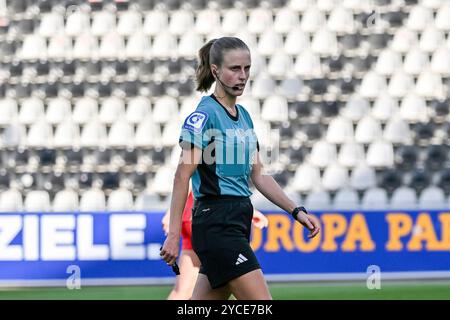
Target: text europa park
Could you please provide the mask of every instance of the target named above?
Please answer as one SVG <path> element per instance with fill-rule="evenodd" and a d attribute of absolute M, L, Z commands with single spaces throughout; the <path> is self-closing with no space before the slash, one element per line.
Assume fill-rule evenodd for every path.
<path fill-rule="evenodd" d="M 263 231 L 257 228 L 253 228 L 251 245 L 254 250 L 262 249 L 267 252 L 275 252 L 281 249 L 288 251 L 312 252 L 319 250 L 326 252 L 341 251 L 345 252 L 362 251 L 368 252 L 376 250 L 376 244 L 372 237 L 370 229 L 364 215 L 357 212 L 350 217 L 336 213 L 325 213 L 319 216 L 322 225 L 321 232 L 315 238 L 309 239 L 304 236 L 303 226 L 282 214 L 268 214 L 269 223 L 266 232 L 266 239 L 263 240 Z M 423 212 L 414 217 L 405 213 L 389 213 L 385 215 L 384 224 L 370 226 L 374 228 L 388 228 L 388 239 L 384 245 L 386 251 L 419 251 L 423 250 L 430 251 L 450 251 L 450 212 L 443 212 L 437 215 L 438 220 L 434 225 L 429 213 Z"/>

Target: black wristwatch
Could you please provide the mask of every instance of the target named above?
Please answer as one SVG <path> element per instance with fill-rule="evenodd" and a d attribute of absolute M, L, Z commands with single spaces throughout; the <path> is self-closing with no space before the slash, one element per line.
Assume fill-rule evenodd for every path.
<path fill-rule="evenodd" d="M 297 216 L 300 211 L 302 211 L 306 214 L 308 214 L 307 210 L 302 206 L 298 207 L 296 207 L 292 212 L 291 214 L 295 220 L 297 220 Z"/>

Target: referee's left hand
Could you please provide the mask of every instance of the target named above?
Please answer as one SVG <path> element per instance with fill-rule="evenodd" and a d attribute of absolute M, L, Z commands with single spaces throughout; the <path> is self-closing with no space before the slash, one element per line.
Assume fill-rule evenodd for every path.
<path fill-rule="evenodd" d="M 320 223 L 318 219 L 314 216 L 309 214 L 305 214 L 304 212 L 299 212 L 297 216 L 297 221 L 299 222 L 311 232 L 308 236 L 310 239 L 315 237 L 320 231 Z"/>

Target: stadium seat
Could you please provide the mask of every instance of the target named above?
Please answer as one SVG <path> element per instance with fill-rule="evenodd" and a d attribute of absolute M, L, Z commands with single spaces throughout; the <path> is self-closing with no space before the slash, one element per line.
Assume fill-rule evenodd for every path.
<path fill-rule="evenodd" d="M 376 63 L 375 70 L 378 74 L 385 75 L 385 76 L 390 75 L 394 75 L 395 71 L 402 67 L 402 59 L 400 54 L 389 48 L 386 48 L 380 52 L 380 54 Z"/>
<path fill-rule="evenodd" d="M 364 75 L 359 92 L 360 92 L 361 97 L 371 99 L 375 99 L 383 94 L 387 89 L 387 83 L 385 77 L 373 71 L 369 71 Z"/>
<path fill-rule="evenodd" d="M 428 67 L 429 62 L 428 57 L 428 55 L 417 47 L 416 47 L 407 53 L 406 52 L 405 60 L 403 65 L 403 69 L 406 74 L 411 75 L 415 75 L 415 76 L 419 75 L 422 71 L 423 70 Z"/>
<path fill-rule="evenodd" d="M 112 31 L 116 31 L 116 15 L 112 11 L 101 10 L 103 11 L 94 12 L 92 16 L 92 21 L 90 33 L 96 37 L 101 37 Z"/>
<path fill-rule="evenodd" d="M 126 121 L 127 120 L 122 118 L 117 120 L 112 125 L 109 132 L 108 137 L 108 143 L 109 147 L 114 148 L 129 148 L 133 147 L 134 137 L 134 133 L 133 126 Z"/>
<path fill-rule="evenodd" d="M 323 168 L 333 163 L 337 160 L 337 150 L 335 145 L 325 141 L 318 141 L 313 145 L 309 159 L 309 162 L 313 165 L 318 167 Z"/>
<path fill-rule="evenodd" d="M 105 195 L 103 191 L 99 188 L 91 188 L 83 193 L 81 196 L 80 202 L 80 206 L 79 208 L 81 212 L 89 212 L 104 211 L 106 208 L 106 204 Z"/>
<path fill-rule="evenodd" d="M 138 31 L 129 36 L 126 46 L 125 51 L 125 56 L 130 59 L 138 60 L 150 58 L 151 50 L 150 38 L 141 31 Z"/>
<path fill-rule="evenodd" d="M 262 34 L 269 29 L 274 29 L 273 22 L 273 13 L 269 8 L 259 7 L 250 11 L 248 21 L 247 28 L 249 32 L 256 34 Z M 277 32 L 279 31 L 273 30 Z"/>
<path fill-rule="evenodd" d="M 450 15 L 450 4 L 444 2 L 439 10 L 437 10 L 435 20 L 434 20 L 436 28 L 439 30 L 448 31 L 446 32 L 450 31 L 450 21 L 448 18 Z"/>
<path fill-rule="evenodd" d="M 267 71 L 272 78 L 277 79 L 283 79 L 287 73 L 291 70 L 292 70 L 293 66 L 292 60 L 290 56 L 283 52 L 277 52 L 271 56 L 270 61 L 267 67 Z"/>
<path fill-rule="evenodd" d="M 73 58 L 84 60 L 93 59 L 97 59 L 98 57 L 99 46 L 95 37 L 91 34 L 86 32 L 76 37 L 72 53 Z"/>
<path fill-rule="evenodd" d="M 446 169 L 441 170 L 438 179 L 438 185 L 444 190 L 448 193 L 450 190 L 450 171 L 448 168 L 444 168 Z"/>
<path fill-rule="evenodd" d="M 330 56 L 338 54 L 338 45 L 337 38 L 336 34 L 325 27 L 322 27 L 314 33 L 311 43 L 311 48 L 313 52 L 321 56 Z"/>
<path fill-rule="evenodd" d="M 445 37 L 444 33 L 433 26 L 434 25 L 429 25 L 424 31 L 421 35 L 421 38 L 419 44 L 419 48 L 423 51 L 429 53 L 431 53 L 435 51 L 439 46 L 441 44 L 445 41 Z"/>
<path fill-rule="evenodd" d="M 320 57 L 311 50 L 312 49 L 307 48 L 298 56 L 294 66 L 294 70 L 296 74 L 302 77 L 305 79 L 309 79 L 322 76 L 323 72 L 321 63 L 320 62 Z"/>
<path fill-rule="evenodd" d="M 420 97 L 413 92 L 407 95 L 402 101 L 400 105 L 399 114 L 401 118 L 409 122 L 428 121 L 429 118 L 428 111 L 425 100 L 421 97 Z"/>
<path fill-rule="evenodd" d="M 329 30 L 337 33 L 344 34 L 349 34 L 355 32 L 355 24 L 352 11 L 342 6 L 337 6 L 333 8 L 327 21 L 327 26 Z"/>
<path fill-rule="evenodd" d="M 338 163 L 342 166 L 349 168 L 353 168 L 365 163 L 365 157 L 363 145 L 353 142 L 347 142 L 342 145 L 338 155 Z"/>
<path fill-rule="evenodd" d="M 274 80 L 266 73 L 260 73 L 257 78 L 255 78 L 252 88 L 252 96 L 258 99 L 264 99 L 275 93 L 276 84 Z"/>
<path fill-rule="evenodd" d="M 435 186 L 429 186 L 420 192 L 418 203 L 420 209 L 425 210 L 436 210 L 445 209 L 446 207 L 445 195 L 444 191 L 440 188 Z"/>
<path fill-rule="evenodd" d="M 441 46 L 434 51 L 432 55 L 430 66 L 430 70 L 435 73 L 438 74 L 445 76 L 443 75 L 449 75 L 450 73 L 450 49 L 446 46 L 441 44 Z"/>
<path fill-rule="evenodd" d="M 220 30 L 221 27 L 220 22 L 220 15 L 219 11 L 208 8 L 197 11 L 197 14 L 195 22 L 195 31 L 197 34 L 204 35 L 208 34 L 212 30 Z"/>
<path fill-rule="evenodd" d="M 43 37 L 51 37 L 55 35 L 59 30 L 63 30 L 64 28 L 64 18 L 62 14 L 58 12 L 54 11 L 53 12 L 41 14 L 39 27 L 37 31 L 37 34 Z"/>
<path fill-rule="evenodd" d="M 260 105 L 259 100 L 251 96 L 245 96 L 243 97 L 238 99 L 238 104 L 239 104 L 245 108 L 252 118 L 253 119 L 260 119 L 261 110 L 261 106 Z M 195 104 L 192 103 L 188 105 L 188 106 L 192 113 L 192 109 Z M 187 117 L 183 117 L 181 119 L 185 118 Z M 190 112 L 186 115 L 187 116 Z"/>
<path fill-rule="evenodd" d="M 75 190 L 71 188 L 67 188 L 56 193 L 53 203 L 53 211 L 56 212 L 74 212 L 79 210 L 79 203 L 78 194 Z"/>
<path fill-rule="evenodd" d="M 261 119 L 268 122 L 282 122 L 288 120 L 288 105 L 287 101 L 285 97 L 280 95 L 273 95 L 266 98 L 262 106 Z"/>
<path fill-rule="evenodd" d="M 448 160 L 449 149 L 447 145 L 428 145 L 426 150 L 426 154 L 425 163 L 428 169 L 434 170 L 438 170 L 442 169 L 442 165 Z"/>
<path fill-rule="evenodd" d="M 388 195 L 385 189 L 377 187 L 373 187 L 367 190 L 366 190 L 362 197 L 361 206 L 363 210 L 387 210 L 389 207 Z"/>
<path fill-rule="evenodd" d="M 133 198 L 131 192 L 127 189 L 123 187 L 120 188 L 111 192 L 108 199 L 107 204 L 107 210 L 110 211 L 130 211 L 134 209 L 134 205 Z"/>
<path fill-rule="evenodd" d="M 24 210 L 28 212 L 46 212 L 51 211 L 51 208 L 49 195 L 46 191 L 40 190 L 33 190 L 28 193 L 25 198 L 24 205 Z"/>
<path fill-rule="evenodd" d="M 179 135 L 177 134 L 173 134 L 176 133 L 181 132 L 182 123 L 177 119 L 174 120 L 169 122 L 165 125 L 165 126 L 162 133 L 162 143 L 163 147 L 172 147 L 179 144 Z"/>
<path fill-rule="evenodd" d="M 310 41 L 309 37 L 307 33 L 303 32 L 299 26 L 295 26 L 289 30 L 289 32 L 286 37 L 284 45 L 284 52 L 290 55 L 298 55 L 302 53 L 306 49 L 310 47 Z"/>
<path fill-rule="evenodd" d="M 274 21 L 273 25 L 273 29 L 278 33 L 286 34 L 296 27 L 299 26 L 299 19 L 297 14 L 293 10 L 288 7 L 283 7 L 277 12 L 276 12 Z"/>
<path fill-rule="evenodd" d="M 107 33 L 101 37 L 100 42 L 98 53 L 100 59 L 113 60 L 118 58 L 123 60 L 125 57 L 125 46 L 124 39 L 114 30 Z"/>
<path fill-rule="evenodd" d="M 267 211 L 273 211 L 277 212 L 282 210 L 270 201 L 263 195 L 257 190 L 255 189 L 253 192 L 252 196 L 250 198 L 253 206 L 256 210 Z"/>
<path fill-rule="evenodd" d="M 314 190 L 307 195 L 305 201 L 305 207 L 312 211 L 321 210 L 328 210 L 332 208 L 331 198 L 328 192 L 323 190 L 317 189 L 318 190 Z"/>
<path fill-rule="evenodd" d="M 396 167 L 399 169 L 405 170 L 409 170 L 414 169 L 419 159 L 419 154 L 418 149 L 416 146 L 412 145 L 403 145 L 398 148 L 395 155 L 395 159 Z"/>
<path fill-rule="evenodd" d="M 60 123 L 64 120 L 71 117 L 71 106 L 70 101 L 66 99 L 61 97 L 57 97 L 48 101 L 48 104 L 46 116 L 46 121 L 50 124 L 55 125 Z"/>
<path fill-rule="evenodd" d="M 247 24 L 246 19 L 247 21 L 245 12 L 241 10 L 236 8 L 231 8 L 233 9 L 224 10 L 223 14 L 222 25 L 222 30 L 224 34 L 229 35 L 235 34 L 242 29 L 245 29 Z"/>
<path fill-rule="evenodd" d="M 135 209 L 139 211 L 161 212 L 166 212 L 170 207 L 171 195 L 163 196 L 145 189 L 144 191 L 139 194 L 136 199 L 135 205 Z"/>
<path fill-rule="evenodd" d="M 324 26 L 325 24 L 326 26 L 326 19 L 324 13 L 320 11 L 317 7 L 313 6 L 309 6 L 305 12 L 303 14 L 300 24 L 302 31 L 309 33 L 314 33 Z"/>
<path fill-rule="evenodd" d="M 23 201 L 21 192 L 19 191 L 17 187 L 13 187 L 1 193 L 0 198 L 0 211 L 3 212 L 19 212 L 23 211 Z"/>
<path fill-rule="evenodd" d="M 54 137 L 53 144 L 55 148 L 69 148 L 78 147 L 80 144 L 80 131 L 78 125 L 74 124 L 69 117 L 69 119 L 67 119 L 57 126 Z"/>
<path fill-rule="evenodd" d="M 402 69 L 398 69 L 392 76 L 388 88 L 388 93 L 391 97 L 396 98 L 402 98 L 406 96 L 410 91 L 414 89 L 415 86 L 413 76 L 406 74 Z M 381 97 L 378 99 L 382 99 L 385 97 Z"/>
<path fill-rule="evenodd" d="M 357 194 L 356 190 L 349 188 L 340 188 L 336 193 L 336 194 L 333 200 L 333 209 L 336 210 L 359 210 L 360 206 L 358 194 Z"/>
<path fill-rule="evenodd" d="M 154 39 L 152 46 L 152 56 L 159 59 L 168 59 L 176 55 L 177 51 L 177 41 L 174 35 L 166 31 L 157 34 Z"/>
<path fill-rule="evenodd" d="M 332 164 L 326 168 L 323 175 L 322 181 L 322 185 L 325 190 L 332 191 L 337 191 L 338 189 L 347 187 L 349 183 L 349 178 L 347 169 L 337 164 Z"/>
<path fill-rule="evenodd" d="M 125 105 L 124 100 L 116 96 L 112 96 L 106 98 L 101 104 L 100 108 L 99 117 L 100 122 L 105 124 L 110 125 L 119 119 L 123 118 L 125 115 Z"/>
<path fill-rule="evenodd" d="M 0 99 L 0 108 L 2 111 L 0 114 L 0 126 L 5 126 L 12 122 L 16 121 L 18 116 L 18 105 L 16 100 L 11 98 L 4 98 Z"/>
<path fill-rule="evenodd" d="M 173 181 L 175 173 L 175 168 L 167 166 L 162 166 L 164 167 L 159 168 L 152 182 L 151 186 L 151 190 L 159 194 L 163 194 L 165 195 L 169 194 L 172 190 L 172 184 L 167 182 Z"/>
<path fill-rule="evenodd" d="M 376 173 L 374 169 L 370 167 L 365 164 L 361 164 L 352 171 L 350 179 L 350 186 L 357 190 L 365 190 L 376 186 Z"/>
<path fill-rule="evenodd" d="M 277 53 L 279 49 L 283 47 L 283 42 L 282 35 L 276 33 L 273 29 L 269 29 L 263 33 L 260 38 L 259 42 L 257 46 L 257 53 L 264 57 L 271 56 Z"/>
<path fill-rule="evenodd" d="M 406 54 L 408 52 L 414 47 L 418 46 L 418 37 L 417 32 L 405 26 L 396 30 L 393 38 L 391 44 L 391 48 L 396 51 L 402 53 Z"/>
<path fill-rule="evenodd" d="M 50 59 L 60 61 L 66 58 L 71 58 L 72 48 L 72 43 L 71 38 L 63 34 L 57 34 L 50 39 L 48 47 L 47 56 Z"/>
<path fill-rule="evenodd" d="M 390 210 L 413 210 L 417 209 L 417 200 L 416 191 L 412 188 L 403 186 L 394 190 L 390 202 Z"/>
<path fill-rule="evenodd" d="M 179 9 L 171 13 L 168 31 L 173 35 L 179 36 L 186 33 L 187 30 L 192 30 L 194 27 L 194 15 L 191 10 Z"/>
<path fill-rule="evenodd" d="M 180 42 L 178 46 L 178 56 L 181 57 L 185 58 L 192 59 L 196 58 L 198 53 L 199 48 L 201 48 L 203 44 L 203 41 L 201 35 L 197 33 L 193 32 L 189 32 L 183 35 L 182 36 Z"/>
<path fill-rule="evenodd" d="M 135 137 L 135 146 L 142 148 L 149 148 L 163 144 L 162 143 L 162 137 L 161 133 L 160 126 L 154 123 L 151 117 L 147 116 L 137 127 Z"/>
<path fill-rule="evenodd" d="M 132 97 L 128 102 L 128 105 L 126 109 L 126 119 L 129 123 L 133 124 L 137 124 L 139 123 L 148 116 L 151 115 L 151 102 L 147 97 L 143 96 Z"/>
<path fill-rule="evenodd" d="M 85 96 L 75 102 L 75 104 L 72 116 L 73 121 L 78 124 L 85 124 L 98 115 L 98 101 L 90 97 Z"/>
<path fill-rule="evenodd" d="M 314 1 L 308 0 L 290 0 L 292 1 L 288 1 L 287 5 L 288 7 L 296 12 L 301 13 L 305 12 L 308 8 L 310 8 L 313 2 Z"/>
<path fill-rule="evenodd" d="M 420 5 L 417 5 L 412 8 L 410 12 L 407 20 L 405 25 L 410 29 L 416 31 L 423 31 L 428 25 L 432 25 L 433 23 L 433 13 L 431 9 Z"/>
<path fill-rule="evenodd" d="M 150 10 L 145 14 L 144 23 L 142 30 L 147 35 L 154 36 L 163 31 L 168 29 L 169 23 L 169 18 L 168 11 L 164 10 Z"/>
<path fill-rule="evenodd" d="M 177 115 L 178 111 L 178 104 L 176 99 L 172 97 L 168 96 L 164 96 L 157 99 L 154 104 L 153 115 L 153 121 L 156 123 L 160 123 L 164 124 L 167 123 Z"/>
<path fill-rule="evenodd" d="M 296 170 L 295 175 L 292 181 L 292 189 L 296 191 L 301 192 L 309 191 L 318 186 L 320 186 L 320 172 L 318 168 L 306 163 L 302 163 L 304 164 L 299 165 Z"/>
<path fill-rule="evenodd" d="M 377 140 L 382 137 L 382 133 L 381 124 L 374 118 L 370 116 L 366 116 L 360 120 L 357 124 L 355 132 L 355 141 L 358 143 L 368 144 Z"/>
<path fill-rule="evenodd" d="M 329 124 L 326 136 L 326 141 L 330 143 L 339 144 L 345 143 L 353 140 L 354 135 L 352 122 L 348 118 L 342 117 L 337 117 L 331 120 Z"/>
<path fill-rule="evenodd" d="M 377 141 L 373 142 L 369 145 L 366 156 L 366 162 L 369 166 L 378 168 L 383 167 L 391 167 L 394 163 L 393 146 L 390 142 L 382 140 Z"/>
<path fill-rule="evenodd" d="M 284 96 L 289 100 L 295 100 L 299 97 L 301 96 L 304 91 L 304 86 L 302 81 L 296 76 L 292 74 L 293 75 L 286 75 L 282 81 L 278 88 L 279 89 L 279 93 Z"/>
<path fill-rule="evenodd" d="M 90 27 L 90 17 L 88 13 L 81 10 L 76 10 L 69 13 L 67 19 L 65 26 L 65 34 L 71 37 L 76 37 L 84 33 L 89 31 Z"/>
<path fill-rule="evenodd" d="M 389 194 L 392 194 L 393 190 L 400 187 L 402 184 L 403 177 L 401 171 L 394 169 L 389 168 L 379 172 L 379 181 L 380 181 L 379 185 L 383 187 Z"/>
<path fill-rule="evenodd" d="M 433 98 L 441 98 L 445 97 L 444 85 L 440 75 L 433 72 L 429 70 L 425 70 L 420 73 L 417 81 L 415 91 L 419 96 L 430 99 Z"/>
<path fill-rule="evenodd" d="M 142 18 L 140 12 L 136 10 L 127 10 L 119 15 L 118 17 L 117 30 L 118 34 L 122 36 L 130 36 L 142 29 Z"/>
<path fill-rule="evenodd" d="M 53 142 L 53 135 L 51 126 L 46 122 L 42 119 L 31 125 L 30 129 L 27 136 L 27 146 L 34 148 L 44 148 L 51 147 Z"/>
<path fill-rule="evenodd" d="M 31 125 L 37 121 L 41 118 L 45 116 L 44 111 L 44 105 L 42 100 L 36 97 L 30 97 L 23 100 L 20 108 L 19 115 L 18 119 L 20 124 Z"/>
<path fill-rule="evenodd" d="M 394 144 L 407 144 L 412 142 L 412 135 L 409 129 L 408 123 L 398 117 L 392 117 L 387 123 L 384 130 L 383 134 L 383 138 L 388 141 Z"/>
<path fill-rule="evenodd" d="M 106 145 L 107 140 L 106 129 L 99 121 L 94 118 L 93 120 L 86 124 L 82 130 L 80 140 L 80 144 L 82 147 L 97 148 Z"/>

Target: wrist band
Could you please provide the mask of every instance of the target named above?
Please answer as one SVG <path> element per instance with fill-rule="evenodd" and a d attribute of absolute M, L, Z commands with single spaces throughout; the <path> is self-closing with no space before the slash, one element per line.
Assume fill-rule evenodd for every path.
<path fill-rule="evenodd" d="M 291 214 L 296 221 L 297 219 L 298 214 L 301 210 L 302 211 L 306 214 L 308 214 L 307 210 L 302 206 L 298 207 L 296 207 L 292 212 Z"/>

